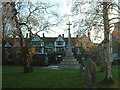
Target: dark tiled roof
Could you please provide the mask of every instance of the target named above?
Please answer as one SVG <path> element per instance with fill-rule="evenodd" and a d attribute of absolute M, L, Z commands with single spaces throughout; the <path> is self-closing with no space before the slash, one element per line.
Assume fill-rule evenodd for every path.
<path fill-rule="evenodd" d="M 41 39 L 46 43 L 44 44 L 49 44 L 50 43 L 54 44 L 55 40 L 59 37 L 41 37 Z M 63 38 L 63 39 L 66 43 L 67 45 L 68 41 L 68 38 L 64 37 L 66 38 Z M 76 38 L 71 38 L 71 42 L 74 42 L 74 39 Z"/>
<path fill-rule="evenodd" d="M 54 43 L 57 38 L 58 37 L 41 37 L 41 38 L 45 44 L 51 44 L 49 43 L 53 44 L 54 44 Z"/>
<path fill-rule="evenodd" d="M 59 37 L 40 37 L 40 38 L 46 45 L 53 44 L 54 44 L 55 40 Z M 13 46 L 14 44 L 13 43 L 14 39 L 13 38 L 9 38 L 8 43 L 11 43 L 9 44 Z M 63 40 L 67 43 L 66 44 L 68 43 L 68 38 L 65 37 L 64 39 L 62 36 Z M 71 40 L 72 44 L 74 41 L 75 37 L 72 37 Z M 20 41 L 18 37 L 16 40 L 18 43 Z M 27 38 L 25 38 L 26 39 L 27 41 Z M 30 39 L 28 39 L 28 40 L 29 40 Z"/>

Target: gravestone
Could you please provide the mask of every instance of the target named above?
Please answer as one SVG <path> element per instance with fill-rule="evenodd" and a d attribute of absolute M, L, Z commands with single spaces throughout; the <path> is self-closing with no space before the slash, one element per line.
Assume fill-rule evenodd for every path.
<path fill-rule="evenodd" d="M 95 86 L 95 81 L 96 69 L 96 65 L 92 60 L 91 58 L 88 58 L 85 65 L 85 78 L 86 84 L 86 88 L 94 88 Z"/>
<path fill-rule="evenodd" d="M 71 49 L 71 45 L 70 34 L 70 25 L 73 25 L 69 22 L 67 25 L 69 26 L 68 31 L 68 50 L 67 48 L 65 59 L 62 59 L 64 60 L 60 63 L 59 68 L 64 69 L 79 69 L 80 68 L 80 64 L 79 63 L 74 57 Z"/>

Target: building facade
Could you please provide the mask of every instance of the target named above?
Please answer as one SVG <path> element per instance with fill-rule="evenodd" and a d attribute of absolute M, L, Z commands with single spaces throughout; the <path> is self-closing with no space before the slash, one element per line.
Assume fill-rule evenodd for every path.
<path fill-rule="evenodd" d="M 64 34 L 57 37 L 45 37 L 44 33 L 42 37 L 41 38 L 38 34 L 30 36 L 30 39 L 32 36 L 31 44 L 32 42 L 32 47 L 34 47 L 35 51 L 33 57 L 33 64 L 38 65 L 44 65 L 60 63 L 64 58 L 66 53 L 68 41 L 68 38 L 64 37 Z M 82 62 L 82 59 L 86 57 L 86 53 L 85 50 L 88 50 L 93 44 L 90 39 L 90 35 L 88 32 L 88 36 L 84 35 L 82 37 L 78 37 L 78 34 L 77 36 L 73 38 L 72 36 L 71 41 L 71 45 L 72 51 L 76 59 L 80 62 Z M 10 37 L 7 43 L 6 41 L 5 48 L 5 60 L 3 60 L 3 63 L 10 60 L 11 61 L 13 61 L 15 63 L 19 61 L 20 63 L 20 52 L 19 47 L 20 49 L 20 44 L 18 40 L 18 37 L 17 39 L 11 38 Z M 114 60 L 119 59 L 120 61 L 120 22 L 116 23 L 115 24 L 115 29 L 112 34 L 112 50 L 113 58 Z M 26 41 L 27 39 L 29 37 L 26 37 Z M 13 42 L 8 42 L 11 41 Z"/>
<path fill-rule="evenodd" d="M 60 35 L 57 37 L 45 37 L 43 33 L 43 35 L 41 38 L 40 36 L 36 34 L 37 35 L 32 35 L 32 37 L 31 42 L 32 46 L 35 50 L 33 57 L 33 64 L 38 65 L 42 65 L 55 64 L 60 63 L 64 58 L 66 53 L 67 47 L 68 49 L 67 43 L 68 45 L 68 38 L 65 38 L 64 35 Z M 82 49 L 82 43 L 81 45 L 80 41 L 78 45 L 78 40 L 76 40 L 81 38 L 77 38 L 79 37 L 77 36 L 73 38 L 71 38 L 71 47 L 74 55 L 79 62 L 81 59 L 80 60 L 81 56 L 79 56 L 83 53 L 81 51 Z M 5 47 L 6 49 L 6 54 L 12 53 L 11 52 L 12 48 L 15 52 L 14 51 L 13 55 L 9 55 L 12 56 L 13 56 L 11 59 L 11 61 L 12 59 L 14 62 L 16 57 L 17 61 L 20 59 L 18 58 L 17 58 L 20 52 L 19 53 L 20 44 L 17 40 L 16 42 L 13 43 L 15 44 L 6 43 Z M 13 39 L 11 38 L 11 40 L 15 40 Z M 14 56 L 14 60 L 13 60 L 13 58 Z M 26 39 L 27 41 L 27 38 Z"/>
<path fill-rule="evenodd" d="M 115 28 L 112 34 L 112 47 L 113 55 L 113 59 L 118 60 L 119 59 L 120 61 L 120 22 L 114 24 L 115 26 Z"/>

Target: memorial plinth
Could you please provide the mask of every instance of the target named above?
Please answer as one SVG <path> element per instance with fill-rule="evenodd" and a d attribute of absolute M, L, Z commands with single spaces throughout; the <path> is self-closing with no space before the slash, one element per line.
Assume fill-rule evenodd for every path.
<path fill-rule="evenodd" d="M 64 59 L 61 63 L 60 62 L 59 68 L 64 69 L 79 69 L 80 67 L 80 65 L 78 61 L 74 58 L 71 48 L 71 44 L 70 41 L 71 43 L 70 36 L 70 25 L 73 25 L 71 24 L 70 23 L 70 22 L 66 25 L 69 25 L 68 32 L 68 47 L 65 58 Z"/>

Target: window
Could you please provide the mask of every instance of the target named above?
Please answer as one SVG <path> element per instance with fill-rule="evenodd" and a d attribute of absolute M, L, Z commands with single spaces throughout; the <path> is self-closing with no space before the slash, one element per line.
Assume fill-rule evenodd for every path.
<path fill-rule="evenodd" d="M 58 41 L 57 44 L 58 45 L 63 45 L 63 42 L 62 41 Z"/>
<path fill-rule="evenodd" d="M 33 42 L 34 45 L 36 46 L 40 45 L 38 46 L 42 46 L 42 43 L 40 42 Z"/>
<path fill-rule="evenodd" d="M 48 49 L 45 51 L 50 52 L 53 50 L 51 48 L 46 48 Z"/>
<path fill-rule="evenodd" d="M 35 51 L 41 53 L 42 52 L 42 48 L 36 48 Z"/>
<path fill-rule="evenodd" d="M 57 52 L 63 52 L 65 50 L 62 48 L 57 48 Z"/>

